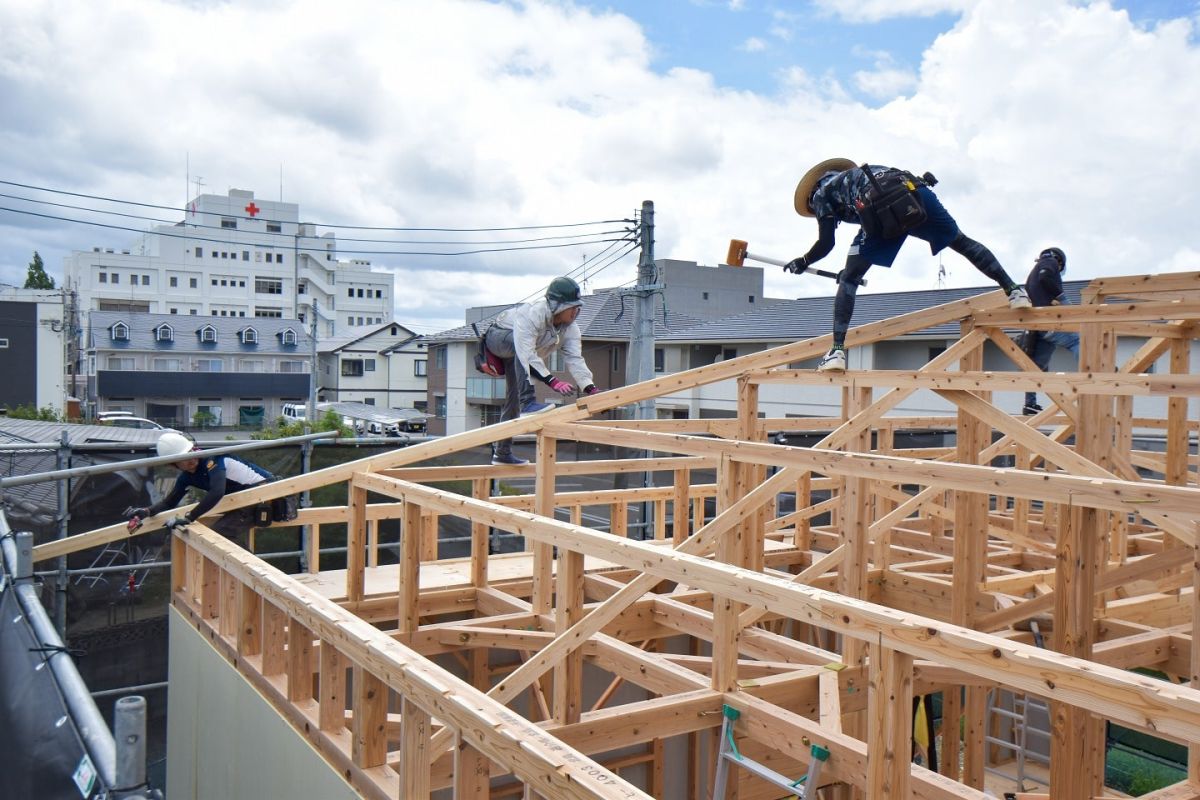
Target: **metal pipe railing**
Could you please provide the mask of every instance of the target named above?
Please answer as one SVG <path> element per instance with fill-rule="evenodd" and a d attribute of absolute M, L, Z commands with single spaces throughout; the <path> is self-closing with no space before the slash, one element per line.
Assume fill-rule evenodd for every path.
<path fill-rule="evenodd" d="M 32 533 L 22 532 L 11 536 L 5 517 L 0 512 L 0 542 L 6 569 L 13 578 L 16 597 L 35 636 L 47 653 L 46 660 L 85 748 L 105 786 L 115 786 L 116 746 L 113 737 L 73 661 L 67 653 L 64 643 L 42 605 L 32 579 Z"/>

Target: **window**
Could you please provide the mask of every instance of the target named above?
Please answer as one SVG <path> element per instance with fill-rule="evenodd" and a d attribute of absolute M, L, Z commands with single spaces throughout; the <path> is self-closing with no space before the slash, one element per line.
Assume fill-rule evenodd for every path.
<path fill-rule="evenodd" d="M 427 359 L 418 359 L 414 361 L 414 377 L 427 377 Z"/>
<path fill-rule="evenodd" d="M 118 322 L 110 328 L 110 336 L 113 341 L 128 341 L 129 337 L 129 326 L 122 322 Z"/>
<path fill-rule="evenodd" d="M 398 335 L 398 330 L 397 326 L 393 325 L 390 329 L 390 335 L 394 337 Z"/>
<path fill-rule="evenodd" d="M 155 329 L 155 340 L 161 342 L 168 342 L 173 341 L 174 334 L 173 329 L 170 325 L 162 324 Z"/>
<path fill-rule="evenodd" d="M 245 263 L 249 261 L 249 251 L 242 251 L 242 259 Z"/>
<path fill-rule="evenodd" d="M 178 276 L 170 276 L 169 279 L 169 285 L 172 289 L 178 287 Z"/>
<path fill-rule="evenodd" d="M 383 294 L 382 290 L 376 290 L 376 294 L 375 295 L 377 299 L 382 299 L 383 295 Z"/>
<path fill-rule="evenodd" d="M 190 284 L 190 288 L 198 288 L 198 279 L 194 277 L 189 279 Z"/>
<path fill-rule="evenodd" d="M 196 359 L 194 363 L 194 371 L 201 372 L 223 372 L 223 363 L 221 359 Z"/>
<path fill-rule="evenodd" d="M 178 309 L 174 307 L 173 307 L 169 309 L 169 313 L 174 315 L 178 313 Z"/>
<path fill-rule="evenodd" d="M 610 360 L 610 371 L 615 373 L 620 372 L 620 350 L 614 346 L 610 352 L 611 357 Z"/>
<path fill-rule="evenodd" d="M 251 373 L 263 373 L 265 362 L 260 359 L 244 359 L 239 362 L 239 371 Z"/>
<path fill-rule="evenodd" d="M 282 253 L 278 253 L 277 252 L 275 260 L 277 264 L 278 263 L 282 264 L 284 259 L 283 260 L 283 255 Z"/>
<path fill-rule="evenodd" d="M 371 372 L 375 371 L 376 367 L 376 363 L 374 359 L 364 359 L 364 370 L 367 372 Z"/>
<path fill-rule="evenodd" d="M 216 286 L 218 285 L 218 281 L 216 278 L 212 278 L 214 279 L 211 279 L 211 284 L 212 286 Z"/>
<path fill-rule="evenodd" d="M 198 310 L 196 309 L 192 309 L 188 311 L 190 315 L 198 315 Z"/>
<path fill-rule="evenodd" d="M 305 372 L 305 362 L 298 360 L 280 360 L 278 372 L 288 374 L 300 374 Z"/>
<path fill-rule="evenodd" d="M 754 295 L 750 295 L 749 297 L 748 295 L 748 302 L 752 305 L 755 301 L 755 297 Z"/>
<path fill-rule="evenodd" d="M 280 335 L 282 345 L 296 345 L 297 341 L 296 333 L 292 329 L 288 328 L 283 331 Z"/>
<path fill-rule="evenodd" d="M 363 399 L 364 404 L 374 406 L 375 404 L 375 397 L 367 397 Z"/>
<path fill-rule="evenodd" d="M 354 291 L 352 288 L 348 288 L 347 291 L 347 296 L 351 298 L 355 297 L 354 296 Z"/>
<path fill-rule="evenodd" d="M 946 348 L 943 346 L 930 346 L 928 349 L 928 360 L 932 360 L 944 352 Z"/>
<path fill-rule="evenodd" d="M 194 253 L 196 258 L 203 258 L 203 252 L 202 247 L 195 247 Z"/>
<path fill-rule="evenodd" d="M 107 358 L 107 369 L 114 370 L 130 371 L 135 369 L 135 359 L 131 357 L 117 357 L 111 356 Z"/>
<path fill-rule="evenodd" d="M 245 284 L 246 285 L 244 280 L 238 280 L 237 284 L 239 288 L 245 288 Z M 231 284 L 232 286 L 232 281 Z"/>
<path fill-rule="evenodd" d="M 0 338 L 0 349 L 8 349 L 9 345 L 9 340 L 6 338 Z"/>
<path fill-rule="evenodd" d="M 702 299 L 704 300 L 708 300 L 709 298 L 709 294 L 707 291 L 702 293 Z"/>
<path fill-rule="evenodd" d="M 226 286 L 229 284 L 228 283 L 227 279 L 221 279 L 220 284 L 222 286 Z"/>
<path fill-rule="evenodd" d="M 283 292 L 282 279 L 259 277 L 255 277 L 255 292 L 262 294 L 272 294 L 281 295 Z"/>
<path fill-rule="evenodd" d="M 167 371 L 176 372 L 181 370 L 181 360 L 177 358 L 154 358 L 152 361 L 152 369 L 156 371 Z"/>
<path fill-rule="evenodd" d="M 242 344 L 258 344 L 258 335 L 256 329 L 249 327 L 242 330 L 241 337 Z"/>
<path fill-rule="evenodd" d="M 440 417 L 446 417 L 447 403 L 445 395 L 435 395 L 434 402 L 434 415 Z"/>
<path fill-rule="evenodd" d="M 266 222 L 266 228 L 267 232 L 272 233 L 281 233 L 282 230 L 281 223 L 275 222 Z"/>
<path fill-rule="evenodd" d="M 664 348 L 656 347 L 654 351 L 654 372 L 665 372 L 665 352 Z"/>
<path fill-rule="evenodd" d="M 737 358 L 737 348 L 723 348 L 722 353 L 722 360 L 731 360 Z"/>
<path fill-rule="evenodd" d="M 224 218 L 224 216 L 221 220 L 221 227 L 227 229 L 236 229 L 237 225 L 236 220 L 231 218 Z"/>
<path fill-rule="evenodd" d="M 215 343 L 217 338 L 217 332 L 214 326 L 209 325 L 205 325 L 198 331 L 199 337 L 201 342 Z M 217 314 L 214 310 L 213 315 Z"/>
<path fill-rule="evenodd" d="M 218 255 L 217 251 L 213 250 L 212 252 L 211 250 L 211 258 L 216 258 L 219 256 Z"/>
<path fill-rule="evenodd" d="M 358 298 L 362 298 L 364 296 L 363 291 L 361 288 L 357 290 L 357 296 Z"/>
<path fill-rule="evenodd" d="M 229 256 L 228 252 L 222 250 L 221 254 L 221 258 L 226 260 Z"/>
<path fill-rule="evenodd" d="M 141 284 L 144 286 L 150 286 L 150 275 L 143 275 L 142 277 Z"/>
<path fill-rule="evenodd" d="M 104 284 L 108 282 L 108 275 L 104 272 L 100 272 L 98 275 L 98 283 Z"/>
<path fill-rule="evenodd" d="M 341 376 L 346 377 L 362 377 L 364 373 L 363 359 L 343 359 L 341 362 Z"/>
<path fill-rule="evenodd" d="M 119 277 L 119 273 L 111 273 L 111 283 L 115 285 L 120 283 Z"/>
<path fill-rule="evenodd" d="M 282 308 L 278 307 L 268 307 L 256 306 L 254 314 L 255 318 L 282 318 L 283 314 Z"/>

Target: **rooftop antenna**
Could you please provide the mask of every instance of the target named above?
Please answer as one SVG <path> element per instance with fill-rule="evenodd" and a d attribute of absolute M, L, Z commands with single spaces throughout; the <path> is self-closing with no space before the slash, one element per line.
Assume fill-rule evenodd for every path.
<path fill-rule="evenodd" d="M 585 271 L 581 276 L 582 294 L 587 294 L 588 288 L 588 278 Z M 587 255 L 585 253 L 581 255 L 581 265 L 580 269 L 583 270 L 587 262 Z"/>
<path fill-rule="evenodd" d="M 195 185 L 195 196 L 199 197 L 202 186 L 206 185 L 201 176 L 197 176 L 191 180 Z"/>
<path fill-rule="evenodd" d="M 945 281 L 947 274 L 945 269 L 942 255 L 939 254 L 939 267 L 936 288 L 940 290 L 945 288 Z"/>

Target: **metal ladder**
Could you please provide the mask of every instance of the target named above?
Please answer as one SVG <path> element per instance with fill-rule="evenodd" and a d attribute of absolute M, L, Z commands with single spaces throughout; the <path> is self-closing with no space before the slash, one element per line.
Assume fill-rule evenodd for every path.
<path fill-rule="evenodd" d="M 743 767 L 758 777 L 790 793 L 797 800 L 813 800 L 818 783 L 822 765 L 830 756 L 828 748 L 815 744 L 811 745 L 811 759 L 807 774 L 794 781 L 770 768 L 745 757 L 740 753 L 734 740 L 733 725 L 740 716 L 740 711 L 724 704 L 722 727 L 720 737 L 721 741 L 716 768 L 712 798 L 716 800 L 724 800 L 730 764 Z M 809 795 L 809 788 L 814 793 Z"/>
<path fill-rule="evenodd" d="M 1026 791 L 1026 761 L 1031 760 L 1049 766 L 1049 757 L 1029 749 L 1030 737 L 1037 737 L 1049 742 L 1051 735 L 1050 730 L 1037 727 L 1030 722 L 1031 712 L 1035 712 L 1049 720 L 1049 709 L 1046 702 L 1026 694 L 992 689 L 988 692 L 984 743 L 1012 752 L 1014 756 L 1016 772 L 1015 776 L 999 767 L 985 766 L 986 771 L 1014 781 L 1018 792 Z M 997 717 L 1007 720 L 1011 726 L 1012 738 L 991 735 L 992 722 Z M 1045 648 L 1045 641 L 1036 621 L 1028 620 L 1036 647 Z M 1003 696 L 1011 697 L 1012 710 L 1003 706 Z"/>

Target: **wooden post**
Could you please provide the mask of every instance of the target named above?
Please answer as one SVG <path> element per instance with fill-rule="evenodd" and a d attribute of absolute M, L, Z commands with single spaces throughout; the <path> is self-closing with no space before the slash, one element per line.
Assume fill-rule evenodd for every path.
<path fill-rule="evenodd" d="M 381 766 L 386 763 L 387 747 L 386 729 L 388 701 L 388 687 L 381 679 L 362 666 L 355 665 L 353 671 L 352 752 L 354 765 L 365 768 Z"/>
<path fill-rule="evenodd" d="M 312 645 L 313 635 L 309 629 L 292 618 L 289 622 L 288 632 L 287 683 L 288 699 L 294 703 L 303 703 L 312 699 L 313 681 Z"/>
<path fill-rule="evenodd" d="M 345 728 L 346 688 L 347 663 L 331 641 L 322 640 L 320 648 L 319 669 L 319 698 L 318 725 L 322 731 L 339 732 Z"/>
<path fill-rule="evenodd" d="M 583 554 L 560 546 L 557 559 L 555 628 L 559 636 L 582 618 L 584 595 Z M 564 657 L 554 668 L 553 711 L 555 721 L 561 724 L 571 724 L 579 721 L 582 701 L 583 665 L 583 649 L 575 649 Z M 547 467 L 543 475 L 549 488 L 548 492 L 539 491 L 537 495 L 538 513 L 551 519 L 554 515 L 554 467 L 557 457 L 557 439 L 539 434 L 539 466 L 544 458 Z"/>
<path fill-rule="evenodd" d="M 740 605 L 727 597 L 713 596 L 712 688 L 717 691 L 727 692 L 736 689 Z M 718 494 L 718 515 L 735 502 L 736 482 L 735 475 L 737 466 L 727 454 L 722 454 L 717 472 Z M 746 552 L 740 540 L 745 527 L 739 524 L 724 533 L 718 543 L 717 558 L 722 562 L 740 565 Z"/>
<path fill-rule="evenodd" d="M 488 800 L 490 793 L 489 760 L 476 749 L 460 738 L 454 752 L 454 777 L 453 800 Z"/>
<path fill-rule="evenodd" d="M 535 468 L 535 513 L 552 518 L 554 514 L 555 477 L 557 456 L 557 441 L 539 432 L 537 440 L 537 456 Z M 533 545 L 532 609 L 535 614 L 548 614 L 552 608 L 553 580 L 552 547 L 548 544 L 538 542 Z"/>
<path fill-rule="evenodd" d="M 867 782 L 865 793 L 868 798 L 894 798 L 908 800 L 912 749 L 912 656 L 874 643 L 870 648 L 870 690 L 868 701 Z"/>
<path fill-rule="evenodd" d="M 690 506 L 689 499 L 690 471 L 687 467 L 674 470 L 673 520 L 672 531 L 673 546 L 678 546 L 688 537 L 690 529 L 689 522 L 689 512 Z"/>
<path fill-rule="evenodd" d="M 1095 588 L 1099 575 L 1102 538 L 1108 527 L 1106 515 L 1093 508 L 1069 506 L 1060 509 L 1059 535 L 1056 564 L 1054 646 L 1059 653 L 1091 659 L 1095 638 Z M 1051 704 L 1051 736 L 1050 793 L 1063 800 L 1087 800 L 1101 789 L 1103 778 L 1103 725 L 1087 709 L 1056 702 Z M 1112 398 L 1087 394 L 1078 398 L 1079 420 L 1076 435 L 1076 452 L 1097 464 L 1104 465 L 1113 442 L 1111 420 Z M 1099 322 L 1081 325 L 1080 370 L 1092 372 L 1111 372 L 1115 361 L 1112 342 L 1106 337 Z"/>
<path fill-rule="evenodd" d="M 973 627 L 979 585 L 986 577 L 986 551 L 988 535 L 988 496 L 980 492 L 956 491 L 953 496 L 954 514 L 952 597 L 951 620 L 965 627 Z M 984 780 L 986 691 L 977 687 L 966 687 L 960 704 L 958 690 L 952 690 L 953 698 L 943 705 L 955 715 L 943 714 L 942 739 L 944 751 L 941 757 L 955 769 L 959 761 L 959 747 L 963 748 L 961 782 L 976 789 L 982 789 Z M 990 428 L 977 418 L 960 408 L 957 412 L 955 461 L 962 464 L 978 464 L 983 451 L 990 442 Z M 959 358 L 962 371 L 982 369 L 983 360 L 982 345 Z M 971 323 L 965 322 L 961 328 L 964 338 L 971 332 Z M 963 719 L 960 739 L 959 713 Z M 986 393 L 981 393 L 983 400 L 991 399 Z"/>
<path fill-rule="evenodd" d="M 240 621 L 238 630 L 237 649 L 240 655 L 246 656 L 259 655 L 262 651 L 262 631 L 263 609 L 260 596 L 253 587 L 243 584 L 239 584 L 238 603 L 238 614 Z"/>
<path fill-rule="evenodd" d="M 347 599 L 352 602 L 362 601 L 364 594 L 365 577 L 364 573 L 365 561 L 366 509 L 367 491 L 352 482 L 349 488 L 349 517 L 347 522 L 346 593 Z"/>
<path fill-rule="evenodd" d="M 286 614 L 273 603 L 266 602 L 263 609 L 263 635 L 262 672 L 264 676 L 273 676 L 284 674 L 287 668 L 286 652 L 287 618 Z"/>
<path fill-rule="evenodd" d="M 419 602 L 420 550 L 424 515 L 422 507 L 411 501 L 404 503 L 402 530 L 400 567 L 399 574 L 399 590 L 398 633 L 411 634 L 419 628 Z"/>
<path fill-rule="evenodd" d="M 488 586 L 489 540 L 490 528 L 486 524 L 473 522 L 471 526 L 471 582 L 477 589 Z M 490 480 L 485 478 L 479 478 L 472 481 L 472 496 L 477 499 L 486 500 L 490 497 Z"/>
<path fill-rule="evenodd" d="M 430 796 L 430 753 L 428 748 L 429 742 L 431 721 L 429 713 L 404 697 L 401 704 L 401 789 L 400 796 L 408 800 L 427 800 Z M 384 753 L 386 756 L 386 736 L 384 736 Z"/>

